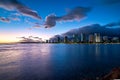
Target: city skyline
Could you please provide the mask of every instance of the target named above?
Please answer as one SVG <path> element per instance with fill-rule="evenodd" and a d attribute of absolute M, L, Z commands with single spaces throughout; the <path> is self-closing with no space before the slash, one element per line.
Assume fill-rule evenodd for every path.
<path fill-rule="evenodd" d="M 55 35 L 60 35 L 65 33 L 65 34 L 70 31 L 76 32 L 76 29 L 83 29 L 84 27 L 84 31 L 88 32 L 90 32 L 90 29 L 94 33 L 97 27 L 99 28 L 97 32 L 103 32 L 103 33 L 107 31 L 108 33 L 106 34 L 114 35 L 118 36 L 120 33 L 119 34 L 120 28 L 120 19 L 119 15 L 120 13 L 119 9 L 120 1 L 118 0 L 84 0 L 86 1 L 80 0 L 58 0 L 60 1 L 52 0 L 40 0 L 36 1 L 32 0 L 31 1 L 27 0 L 0 0 L 0 27 L 1 25 L 0 34 L 0 43 L 7 42 L 15 42 L 20 40 L 15 37 L 20 37 L 24 36 L 26 37 L 33 36 L 37 36 L 44 39 L 49 39 L 49 38 L 54 36 Z M 87 31 L 89 27 L 89 31 Z M 87 25 L 87 29 L 86 27 Z"/>
<path fill-rule="evenodd" d="M 47 39 L 45 43 L 120 43 L 120 37 L 116 36 L 112 36 L 102 35 L 99 33 L 93 33 L 89 34 L 81 33 L 80 34 L 76 34 L 66 35 L 62 36 L 64 35 L 57 35 L 53 37 L 48 40 Z"/>
<path fill-rule="evenodd" d="M 99 33 L 93 33 L 89 34 L 81 33 L 79 34 L 66 35 L 62 36 L 64 35 L 55 35 L 55 36 L 50 38 L 50 39 L 43 40 L 42 38 L 33 36 L 25 37 L 16 37 L 19 38 L 19 43 L 76 43 L 74 44 L 79 43 L 120 43 L 120 37 L 116 36 L 112 36 L 102 35 Z"/>

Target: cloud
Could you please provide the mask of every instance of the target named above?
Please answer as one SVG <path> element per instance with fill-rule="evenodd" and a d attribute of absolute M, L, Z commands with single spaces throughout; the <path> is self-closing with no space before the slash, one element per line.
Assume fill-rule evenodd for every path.
<path fill-rule="evenodd" d="M 62 34 L 63 35 L 65 35 L 63 36 L 68 35 L 79 34 L 83 33 L 87 35 L 95 33 L 100 33 L 101 35 L 114 36 L 119 36 L 120 38 L 120 22 L 111 22 L 113 23 L 108 23 L 108 24 L 101 26 L 103 25 L 97 24 L 93 24 L 81 27 L 82 28 L 73 29 L 67 32 Z M 116 27 L 117 26 L 119 27 Z M 109 28 L 108 29 L 108 27 L 109 27 Z M 115 27 L 115 28 L 114 29 L 114 27 Z"/>
<path fill-rule="evenodd" d="M 31 26 L 30 28 L 27 28 L 27 30 L 32 30 Z"/>
<path fill-rule="evenodd" d="M 26 18 L 25 17 L 24 22 L 28 24 L 33 25 L 33 22 L 28 18 Z"/>
<path fill-rule="evenodd" d="M 56 23 L 57 17 L 54 15 L 48 15 L 46 18 L 45 25 L 44 23 L 45 27 L 46 28 L 50 28 L 56 25 Z"/>
<path fill-rule="evenodd" d="M 79 7 L 74 8 L 73 10 L 69 11 L 69 13 L 61 17 L 58 17 L 58 21 L 66 21 L 75 20 L 79 20 L 85 17 L 86 17 L 88 12 L 91 11 L 91 8 Z"/>
<path fill-rule="evenodd" d="M 10 23 L 12 21 L 20 21 L 20 18 L 19 17 L 10 15 L 11 16 L 5 17 L 0 17 L 0 21 Z"/>
<path fill-rule="evenodd" d="M 17 17 L 11 17 L 10 19 L 14 21 L 19 21 L 21 20 Z"/>
<path fill-rule="evenodd" d="M 55 39 L 59 36 L 62 40 L 65 36 L 72 37 L 74 33 L 75 34 L 81 35 L 80 34 L 82 33 L 86 35 L 97 33 L 100 33 L 101 36 L 107 36 L 112 37 L 117 36 L 115 37 L 120 37 L 120 27 L 115 28 L 108 28 L 108 24 L 110 24 L 109 26 L 113 27 L 117 25 L 118 26 L 119 25 L 120 26 L 120 24 L 113 24 L 111 25 L 111 23 L 109 23 L 103 26 L 99 24 L 93 24 L 85 26 L 75 29 L 70 30 L 62 34 L 56 36 L 56 35 L 51 38 L 52 39 L 50 40 Z M 118 23 L 117 21 L 116 23 Z"/>
<path fill-rule="evenodd" d="M 0 8 L 3 8 L 7 10 L 12 11 L 16 10 L 25 16 L 32 17 L 32 18 L 41 19 L 41 18 L 37 13 L 37 12 L 23 5 L 23 4 L 16 0 L 0 0 Z"/>
<path fill-rule="evenodd" d="M 38 24 L 37 24 L 32 27 L 34 28 L 38 28 L 42 27 Z"/>
<path fill-rule="evenodd" d="M 11 16 L 3 17 L 0 16 L 0 21 L 10 23 L 12 21 L 20 21 L 20 18 L 19 17 L 10 15 Z"/>
<path fill-rule="evenodd" d="M 26 37 L 17 37 L 21 39 L 20 42 L 42 42 L 42 38 L 30 36 L 28 38 Z"/>
<path fill-rule="evenodd" d="M 120 26 L 120 22 L 114 22 L 104 25 L 104 27 L 111 27 Z"/>
<path fill-rule="evenodd" d="M 61 21 L 67 21 L 80 20 L 87 16 L 87 13 L 91 11 L 91 8 L 79 7 L 74 8 L 73 10 L 71 10 L 65 15 L 59 17 L 53 14 L 52 15 L 48 15 L 46 18 L 45 22 L 44 26 L 45 24 L 45 28 L 50 28 L 55 26 L 56 24 L 56 22 Z"/>
<path fill-rule="evenodd" d="M 12 13 L 12 15 L 18 17 L 22 15 L 18 13 Z"/>
<path fill-rule="evenodd" d="M 10 21 L 10 19 L 9 18 L 1 17 L 0 16 L 0 21 L 9 23 Z"/>

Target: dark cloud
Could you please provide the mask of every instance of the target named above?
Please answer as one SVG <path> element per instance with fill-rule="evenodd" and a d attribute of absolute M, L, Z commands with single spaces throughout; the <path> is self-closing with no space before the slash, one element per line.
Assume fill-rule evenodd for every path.
<path fill-rule="evenodd" d="M 81 7 L 77 7 L 73 9 L 74 10 L 69 11 L 69 13 L 61 17 L 58 17 L 58 21 L 64 21 L 75 20 L 79 20 L 85 17 L 86 17 L 88 12 L 92 10 L 89 8 Z"/>
<path fill-rule="evenodd" d="M 46 28 L 50 28 L 56 25 L 57 17 L 54 15 L 48 15 L 46 18 L 45 25 L 44 23 L 45 27 Z"/>
<path fill-rule="evenodd" d="M 10 21 L 10 19 L 9 18 L 1 17 L 0 16 L 0 21 L 9 23 Z"/>
<path fill-rule="evenodd" d="M 0 21 L 10 23 L 12 21 L 20 21 L 20 18 L 16 17 L 10 17 L 12 16 L 8 17 L 0 17 Z"/>
<path fill-rule="evenodd" d="M 71 10 L 65 15 L 59 17 L 53 14 L 52 15 L 48 15 L 46 18 L 45 24 L 45 28 L 50 28 L 55 26 L 57 21 L 67 21 L 80 20 L 87 16 L 87 14 L 90 10 L 91 12 L 91 8 L 79 7 L 74 8 L 73 10 Z"/>
<path fill-rule="evenodd" d="M 22 40 L 19 41 L 21 42 L 42 42 L 42 38 L 30 36 L 28 38 L 26 37 L 17 37 Z"/>
<path fill-rule="evenodd" d="M 99 32 L 103 32 L 104 29 L 105 28 L 98 24 L 90 24 L 92 25 L 85 26 L 77 29 L 73 29 L 67 32 L 62 34 L 64 36 L 70 35 L 68 36 L 72 35 L 71 36 L 74 34 L 81 34 L 82 33 L 87 34 L 91 34 Z"/>
<path fill-rule="evenodd" d="M 120 26 L 120 22 L 113 22 L 111 23 L 107 24 L 103 27 L 111 27 Z"/>
<path fill-rule="evenodd" d="M 31 9 L 23 5 L 23 4 L 16 0 L 0 0 L 0 7 L 10 11 L 16 10 L 23 14 L 23 15 L 31 17 L 38 19 L 42 19 L 41 18 L 37 13 L 38 12 L 34 11 Z"/>
<path fill-rule="evenodd" d="M 86 35 L 97 33 L 100 33 L 102 37 L 103 36 L 105 36 L 114 37 L 112 36 L 120 37 L 120 27 L 119 27 L 115 28 L 109 28 L 108 29 L 108 24 L 104 26 L 102 26 L 99 24 L 94 24 L 86 26 L 80 28 L 74 29 L 71 30 L 60 35 L 55 36 L 50 39 L 56 39 L 57 37 L 58 36 L 62 38 L 66 37 L 64 36 L 69 36 L 70 37 L 74 35 L 72 34 L 76 34 L 81 35 L 79 34 L 84 33 Z M 116 26 L 116 24 L 112 24 L 111 26 L 111 23 L 109 23 L 110 25 L 109 26 L 113 27 Z M 120 26 L 120 23 L 119 25 Z M 118 26 L 118 25 L 117 25 L 117 26 Z"/>
<path fill-rule="evenodd" d="M 25 37 L 20 37 L 18 38 L 27 39 L 26 37 Z"/>

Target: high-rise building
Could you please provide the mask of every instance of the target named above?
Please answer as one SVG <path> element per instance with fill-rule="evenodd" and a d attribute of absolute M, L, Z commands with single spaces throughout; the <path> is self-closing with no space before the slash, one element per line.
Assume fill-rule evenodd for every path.
<path fill-rule="evenodd" d="M 119 42 L 119 37 L 113 37 L 112 40 L 112 42 L 117 43 Z"/>
<path fill-rule="evenodd" d="M 94 35 L 90 34 L 89 37 L 89 42 L 92 43 L 94 42 Z"/>
<path fill-rule="evenodd" d="M 84 42 L 87 40 L 85 40 L 86 38 L 85 34 L 81 33 L 80 37 L 81 35 L 81 40 L 79 41 Z"/>
<path fill-rule="evenodd" d="M 76 43 L 79 42 L 78 34 L 73 34 L 73 38 L 72 42 Z"/>
<path fill-rule="evenodd" d="M 95 42 L 97 43 L 101 42 L 101 40 L 100 33 L 96 33 L 94 34 L 95 38 Z"/>
<path fill-rule="evenodd" d="M 49 43 L 49 40 L 46 40 L 46 43 Z"/>
<path fill-rule="evenodd" d="M 57 42 L 60 43 L 61 41 L 60 37 L 57 37 Z"/>
<path fill-rule="evenodd" d="M 108 36 L 103 36 L 102 40 L 104 41 L 102 42 L 109 42 Z"/>
<path fill-rule="evenodd" d="M 68 37 L 66 35 L 64 38 L 64 43 L 68 43 Z"/>

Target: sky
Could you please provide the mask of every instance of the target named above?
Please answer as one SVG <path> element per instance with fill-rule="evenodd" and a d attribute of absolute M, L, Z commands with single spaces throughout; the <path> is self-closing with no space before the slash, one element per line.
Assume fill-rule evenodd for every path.
<path fill-rule="evenodd" d="M 0 0 L 0 43 L 10 42 L 14 42 L 19 41 L 19 37 L 28 37 L 30 36 L 39 37 L 43 39 L 48 39 L 53 36 L 58 34 L 62 34 L 68 31 L 70 31 L 75 29 L 82 28 L 86 26 L 92 29 L 91 24 L 93 27 L 96 24 L 100 25 L 96 27 L 104 26 L 106 30 L 108 26 L 112 33 L 117 34 L 115 30 L 119 29 L 120 25 L 120 9 L 119 11 L 120 4 L 120 0 Z M 104 32 L 104 28 L 100 28 L 99 32 Z M 94 29 L 91 30 L 94 32 Z M 86 25 L 90 25 L 91 26 L 88 26 Z M 85 30 L 86 32 L 88 31 L 86 30 Z"/>

